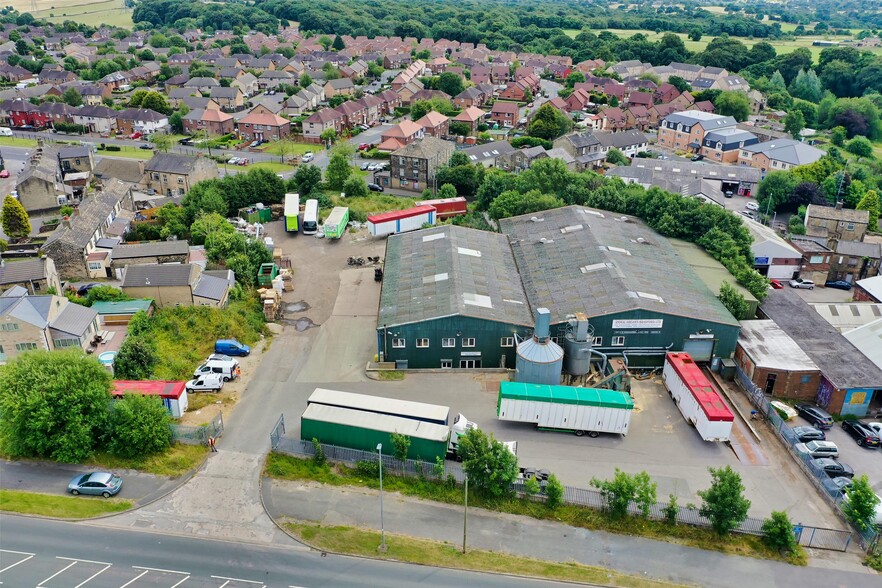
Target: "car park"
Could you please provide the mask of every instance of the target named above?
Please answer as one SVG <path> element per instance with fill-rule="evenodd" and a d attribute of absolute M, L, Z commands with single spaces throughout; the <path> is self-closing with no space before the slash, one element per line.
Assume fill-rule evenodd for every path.
<path fill-rule="evenodd" d="M 839 450 L 835 443 L 821 440 L 814 440 L 804 443 L 799 443 L 794 445 L 794 449 L 800 453 L 808 455 L 813 458 L 827 457 L 836 458 L 839 456 Z"/>
<path fill-rule="evenodd" d="M 794 407 L 799 415 L 810 422 L 815 427 L 822 430 L 830 429 L 833 424 L 833 419 L 826 411 L 815 406 L 807 404 L 798 404 Z"/>
<path fill-rule="evenodd" d="M 188 393 L 199 392 L 219 392 L 222 388 L 224 384 L 224 380 L 221 376 L 214 374 L 206 374 L 190 380 L 186 383 L 185 388 Z"/>
<path fill-rule="evenodd" d="M 792 427 L 791 431 L 795 434 L 799 441 L 799 442 L 804 443 L 815 440 L 825 440 L 826 436 L 824 432 L 814 427 L 804 426 L 798 426 L 796 427 Z"/>
<path fill-rule="evenodd" d="M 842 423 L 842 429 L 852 437 L 860 447 L 878 448 L 880 444 L 880 437 L 875 431 L 860 421 L 844 420 Z"/>
<path fill-rule="evenodd" d="M 769 280 L 771 288 L 776 289 L 783 289 L 784 285 L 778 280 L 774 279 Z"/>
<path fill-rule="evenodd" d="M 854 471 L 849 465 L 832 458 L 818 458 L 813 460 L 815 468 L 821 470 L 826 473 L 830 478 L 841 477 L 854 478 Z"/>
<path fill-rule="evenodd" d="M 85 474 L 79 474 L 72 479 L 68 486 L 68 492 L 74 495 L 78 495 L 82 494 L 102 496 L 108 498 L 118 493 L 121 489 L 123 482 L 121 477 L 109 472 L 93 472 Z"/>
<path fill-rule="evenodd" d="M 745 209 L 753 211 L 759 211 L 759 206 L 758 202 L 750 201 L 745 204 Z"/>
<path fill-rule="evenodd" d="M 825 282 L 825 287 L 830 288 L 846 290 L 851 290 L 852 284 L 849 282 L 842 280 L 836 280 L 830 281 Z"/>
<path fill-rule="evenodd" d="M 314 160 L 314 156 L 313 152 L 309 151 L 302 156 L 301 161 L 303 163 L 308 163 Z"/>
<path fill-rule="evenodd" d="M 367 188 L 371 191 L 378 192 L 384 192 L 384 188 L 381 186 L 377 184 L 373 183 L 369 183 Z"/>
<path fill-rule="evenodd" d="M 789 286 L 793 288 L 800 289 L 814 289 L 814 282 L 810 280 L 805 280 L 801 278 L 797 278 L 789 281 Z"/>

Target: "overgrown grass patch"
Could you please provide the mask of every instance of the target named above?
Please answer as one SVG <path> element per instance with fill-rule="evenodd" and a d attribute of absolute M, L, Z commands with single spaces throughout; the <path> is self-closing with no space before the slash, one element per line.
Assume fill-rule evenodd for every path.
<path fill-rule="evenodd" d="M 470 492 L 468 505 L 494 511 L 560 522 L 568 525 L 619 534 L 639 536 L 729 554 L 782 561 L 796 565 L 806 565 L 806 557 L 802 548 L 794 555 L 783 555 L 770 549 L 756 536 L 737 534 L 721 537 L 711 529 L 684 525 L 670 525 L 663 521 L 656 521 L 633 517 L 612 520 L 605 512 L 580 506 L 564 505 L 556 509 L 548 508 L 543 502 L 512 497 L 497 499 L 489 498 Z M 308 480 L 336 486 L 352 485 L 379 489 L 379 480 L 358 470 L 338 464 L 316 465 L 310 460 L 271 452 L 267 459 L 265 473 L 268 477 L 301 481 Z M 404 495 L 451 504 L 463 504 L 463 489 L 452 482 L 399 476 L 386 469 L 383 478 L 384 491 L 399 492 Z"/>
<path fill-rule="evenodd" d="M 286 173 L 295 170 L 294 166 L 277 162 L 271 162 L 263 161 L 249 164 L 244 171 L 257 168 L 265 169 L 274 173 Z"/>
<path fill-rule="evenodd" d="M 382 370 L 377 372 L 379 380 L 386 381 L 400 381 L 405 379 L 405 373 L 401 371 L 395 370 Z"/>
<path fill-rule="evenodd" d="M 4 489 L 0 489 L 0 510 L 10 512 L 74 519 L 89 518 L 131 509 L 132 505 L 130 501 L 113 498 L 107 499 L 100 497 L 81 497 L 63 496 Z"/>
<path fill-rule="evenodd" d="M 296 536 L 316 548 L 334 552 L 458 569 L 503 573 L 557 580 L 636 588 L 646 588 L 676 586 L 675 584 L 622 574 L 608 569 L 571 563 L 551 562 L 487 551 L 470 549 L 464 555 L 457 545 L 386 533 L 387 552 L 379 552 L 378 547 L 381 541 L 380 533 L 373 530 L 338 526 L 325 526 L 310 523 L 288 522 L 284 526 Z"/>
<path fill-rule="evenodd" d="M 114 456 L 104 452 L 98 452 L 85 464 L 89 466 L 110 471 L 117 471 L 125 469 L 137 470 L 149 474 L 174 478 L 187 473 L 199 465 L 208 449 L 204 446 L 175 443 L 165 454 L 127 459 Z"/>
<path fill-rule="evenodd" d="M 372 192 L 368 196 L 362 197 L 352 197 L 340 198 L 339 192 L 325 191 L 335 206 L 346 206 L 350 208 L 350 219 L 365 222 L 368 216 L 396 210 L 406 209 L 413 207 L 418 199 Z"/>

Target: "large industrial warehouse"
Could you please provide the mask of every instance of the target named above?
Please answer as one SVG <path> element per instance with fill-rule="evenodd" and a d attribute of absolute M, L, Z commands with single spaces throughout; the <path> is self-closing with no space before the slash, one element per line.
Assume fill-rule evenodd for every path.
<path fill-rule="evenodd" d="M 713 356 L 732 357 L 738 339 L 739 324 L 666 240 L 636 219 L 575 205 L 500 221 L 501 234 L 453 226 L 446 226 L 389 236 L 378 320 L 378 356 L 403 368 L 515 368 L 516 345 L 531 334 L 538 308 L 549 309 L 552 339 L 563 345 L 574 314 L 589 319 L 588 338 L 579 344 L 603 355 L 625 356 L 630 364 L 658 364 L 665 350 L 686 351 L 699 360 L 708 360 Z"/>

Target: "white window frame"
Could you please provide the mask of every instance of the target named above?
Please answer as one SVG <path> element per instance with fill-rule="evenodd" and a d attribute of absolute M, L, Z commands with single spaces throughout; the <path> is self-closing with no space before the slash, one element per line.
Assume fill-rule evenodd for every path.
<path fill-rule="evenodd" d="M 603 337 L 601 336 L 595 336 L 592 341 L 592 345 L 595 346 L 602 346 L 603 342 Z"/>
<path fill-rule="evenodd" d="M 469 338 L 462 338 L 462 347 L 465 348 L 474 348 L 476 345 L 476 339 L 472 337 L 467 337 Z"/>
<path fill-rule="evenodd" d="M 449 359 L 444 359 L 440 360 L 440 365 L 441 369 L 452 369 L 453 365 L 453 360 Z"/>
<path fill-rule="evenodd" d="M 392 348 L 395 349 L 401 349 L 406 348 L 406 339 L 404 338 L 393 338 L 392 341 Z"/>
<path fill-rule="evenodd" d="M 25 343 L 15 343 L 15 347 L 17 351 L 22 352 L 34 350 L 38 349 L 37 343 L 27 342 Z"/>
<path fill-rule="evenodd" d="M 501 340 L 500 346 L 504 348 L 507 348 L 514 347 L 514 339 L 513 335 L 508 337 L 502 337 Z"/>
<path fill-rule="evenodd" d="M 619 336 L 613 336 L 611 346 L 621 347 L 625 345 L 625 336 Z"/>
<path fill-rule="evenodd" d="M 416 341 L 416 347 L 419 348 L 429 348 L 430 344 L 429 342 L 429 338 L 417 338 Z"/>
<path fill-rule="evenodd" d="M 442 348 L 452 348 L 456 346 L 455 339 L 454 337 L 444 337 L 446 338 L 442 338 L 441 344 Z"/>

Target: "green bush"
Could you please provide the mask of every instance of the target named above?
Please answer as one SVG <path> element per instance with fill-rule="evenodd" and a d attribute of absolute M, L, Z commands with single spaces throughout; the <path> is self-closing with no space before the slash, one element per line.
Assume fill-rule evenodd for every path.
<path fill-rule="evenodd" d="M 564 489 L 563 485 L 559 480 L 556 475 L 552 474 L 548 478 L 545 490 L 546 498 L 546 504 L 550 509 L 555 509 L 561 505 L 563 501 Z"/>
<path fill-rule="evenodd" d="M 763 523 L 762 527 L 763 535 L 763 541 L 772 548 L 782 552 L 791 552 L 795 550 L 797 545 L 797 541 L 793 526 L 785 512 L 779 511 L 773 511 L 770 518 L 766 519 Z"/>
<path fill-rule="evenodd" d="M 125 458 L 131 458 L 164 453 L 172 444 L 171 418 L 160 398 L 135 394 L 126 394 L 123 399 L 115 401 L 111 406 L 108 425 L 107 449 L 111 454 Z"/>
<path fill-rule="evenodd" d="M 356 469 L 359 475 L 370 478 L 379 478 L 380 473 L 379 462 L 374 460 L 359 460 L 356 465 Z"/>
<path fill-rule="evenodd" d="M 314 454 L 311 460 L 314 466 L 319 467 L 323 466 L 328 462 L 321 444 L 318 438 L 313 438 L 312 441 L 314 449 Z"/>
<path fill-rule="evenodd" d="M 676 496 L 670 493 L 668 505 L 664 507 L 663 512 L 664 517 L 666 522 L 671 525 L 675 525 L 677 520 L 677 516 L 679 512 L 679 507 Z"/>

